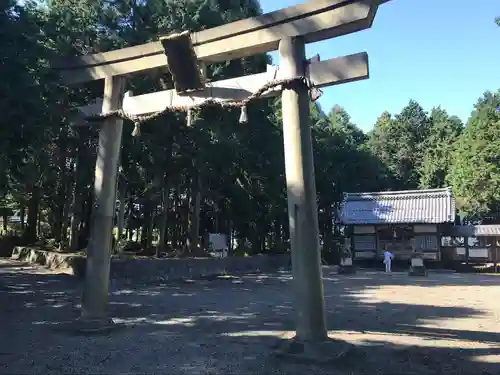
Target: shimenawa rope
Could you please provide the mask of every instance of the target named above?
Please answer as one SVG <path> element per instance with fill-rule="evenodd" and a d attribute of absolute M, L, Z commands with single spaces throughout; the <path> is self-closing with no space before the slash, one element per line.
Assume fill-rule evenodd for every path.
<path fill-rule="evenodd" d="M 188 106 L 166 106 L 163 110 L 145 115 L 135 115 L 129 114 L 122 109 L 115 110 L 85 117 L 85 120 L 89 122 L 101 121 L 110 117 L 116 116 L 125 120 L 129 120 L 133 122 L 135 126 L 132 135 L 137 137 L 140 133 L 140 125 L 145 122 L 159 117 L 167 113 L 182 111 L 188 112 L 188 125 L 191 111 L 211 106 L 218 106 L 224 108 L 241 108 L 242 112 L 240 118 L 240 123 L 244 123 L 248 121 L 247 111 L 246 107 L 251 102 L 258 99 L 271 89 L 281 86 L 280 91 L 293 88 L 296 85 L 302 85 L 306 87 L 309 92 L 309 96 L 312 101 L 316 100 L 321 96 L 322 92 L 319 88 L 315 87 L 308 77 L 301 76 L 297 77 L 272 81 L 264 85 L 257 91 L 243 100 L 239 101 L 221 101 L 212 99 L 208 99 L 199 104 Z"/>

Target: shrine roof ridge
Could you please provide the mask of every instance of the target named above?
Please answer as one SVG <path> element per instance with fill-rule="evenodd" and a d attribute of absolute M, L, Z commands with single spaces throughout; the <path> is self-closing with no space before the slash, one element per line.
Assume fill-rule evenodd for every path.
<path fill-rule="evenodd" d="M 394 199 L 422 198 L 437 197 L 452 197 L 452 191 L 451 187 L 446 187 L 444 188 L 425 189 L 413 190 L 402 190 L 390 191 L 368 192 L 344 193 L 344 200 L 352 201 L 355 200 L 375 200 L 383 198 L 391 200 Z"/>
<path fill-rule="evenodd" d="M 341 222 L 348 225 L 353 224 L 363 225 L 407 223 L 420 224 L 435 224 L 453 222 L 455 218 L 456 208 L 455 199 L 453 198 L 451 188 L 413 190 L 354 193 L 348 193 L 344 194 L 344 199 L 341 206 Z"/>

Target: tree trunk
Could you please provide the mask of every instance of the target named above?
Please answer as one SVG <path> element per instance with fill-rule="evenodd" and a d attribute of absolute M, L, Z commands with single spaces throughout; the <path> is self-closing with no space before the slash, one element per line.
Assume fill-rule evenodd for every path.
<path fill-rule="evenodd" d="M 80 206 L 77 192 L 74 192 L 72 200 L 72 204 L 70 222 L 70 230 L 69 249 L 73 252 L 78 250 L 79 246 L 79 238 L 80 216 Z"/>
<path fill-rule="evenodd" d="M 2 210 L 3 228 L 4 234 L 7 234 L 8 228 L 8 218 L 7 209 L 3 209 L 5 210 Z"/>
<path fill-rule="evenodd" d="M 42 232 L 41 230 L 42 216 L 42 212 L 39 208 L 38 212 L 37 223 L 37 232 L 40 237 Z"/>
<path fill-rule="evenodd" d="M 162 207 L 163 211 L 159 223 L 159 240 L 156 249 L 156 255 L 158 258 L 165 247 L 167 236 L 168 214 L 169 204 L 170 186 L 167 179 L 165 179 L 164 182 L 162 198 Z"/>
<path fill-rule="evenodd" d="M 146 228 L 148 228 L 150 216 L 150 213 L 146 204 L 141 204 L 140 207 L 140 213 L 142 210 L 143 214 L 143 217 L 140 223 L 138 230 L 140 229 L 140 238 L 139 242 L 144 246 L 146 242 Z"/>
<path fill-rule="evenodd" d="M 66 250 L 67 252 L 68 248 L 68 234 L 69 218 L 70 204 L 67 200 L 67 202 L 64 206 L 62 219 L 61 228 L 61 248 Z"/>
<path fill-rule="evenodd" d="M 25 226 L 25 208 L 26 207 L 22 206 L 20 208 L 20 217 L 21 231 L 24 232 Z"/>
<path fill-rule="evenodd" d="M 127 201 L 126 194 L 126 183 L 122 180 L 119 184 L 119 190 L 118 192 L 120 205 L 118 214 L 117 223 L 117 236 L 118 252 L 121 252 L 124 248 L 120 245 L 123 239 L 123 233 L 125 217 L 126 201 Z"/>
<path fill-rule="evenodd" d="M 56 210 L 54 228 L 54 237 L 62 250 L 64 247 L 64 243 L 68 234 L 65 231 L 65 225 L 67 229 L 68 200 L 67 193 L 69 191 L 72 180 L 72 174 L 67 167 L 68 146 L 67 129 L 62 127 L 59 136 L 57 140 L 57 144 L 59 151 L 58 163 L 59 171 L 58 177 L 57 198 L 56 202 L 57 206 Z"/>
<path fill-rule="evenodd" d="M 190 212 L 188 226 L 187 249 L 192 256 L 198 253 L 199 241 L 200 218 L 201 202 L 201 178 L 200 174 L 197 170 L 192 179 Z"/>
<path fill-rule="evenodd" d="M 126 215 L 127 219 L 126 221 L 127 233 L 127 240 L 129 241 L 133 241 L 133 230 L 132 226 L 133 218 L 133 214 L 134 202 L 133 198 L 130 198 L 126 209 L 127 213 Z"/>
<path fill-rule="evenodd" d="M 70 162 L 69 168 L 66 168 L 66 163 L 64 166 L 64 172 L 63 176 L 65 180 L 64 191 L 64 200 L 61 224 L 61 241 L 63 246 L 65 250 L 71 250 L 70 242 L 72 237 L 72 233 L 69 234 L 69 242 L 68 239 L 68 225 L 71 229 L 71 223 L 73 218 L 72 212 L 74 208 L 75 198 L 75 189 L 77 182 L 76 173 L 76 161 L 73 157 Z M 70 195 L 71 200 L 67 199 Z"/>
<path fill-rule="evenodd" d="M 142 223 L 141 239 L 141 243 L 147 252 L 151 250 L 152 244 L 152 233 L 154 225 L 154 204 L 150 199 L 143 205 L 144 219 Z"/>
<path fill-rule="evenodd" d="M 55 240 L 58 244 L 61 240 L 62 216 L 63 212 L 63 208 L 64 202 L 62 202 L 62 200 L 58 198 L 57 200 L 58 202 L 56 205 L 52 223 L 51 228 L 52 236 Z M 61 194 L 60 189 L 57 195 Z"/>
<path fill-rule="evenodd" d="M 76 157 L 72 166 L 73 172 L 73 177 L 71 186 L 69 190 L 71 192 L 71 196 L 70 219 L 69 250 L 73 252 L 79 250 L 79 233 L 81 218 L 81 201 L 83 180 L 83 167 L 82 163 L 84 146 L 79 146 L 76 151 Z"/>
<path fill-rule="evenodd" d="M 272 239 L 273 237 L 273 243 L 272 247 L 277 250 L 281 251 L 281 232 L 280 223 L 278 219 L 277 219 L 273 221 L 273 234 Z"/>
<path fill-rule="evenodd" d="M 67 251 L 69 250 L 68 243 L 68 227 L 70 224 L 70 213 L 72 206 L 72 200 L 68 199 L 68 195 L 72 194 L 73 190 L 74 180 L 73 174 L 66 170 L 65 178 L 64 200 L 62 213 L 61 224 L 61 240 L 60 244 L 61 248 Z"/>
<path fill-rule="evenodd" d="M 228 226 L 228 242 L 229 240 L 228 249 L 228 255 L 233 255 L 234 246 L 234 233 L 233 224 L 231 219 L 229 219 Z"/>
<path fill-rule="evenodd" d="M 63 240 L 63 224 L 65 211 L 65 207 L 67 203 L 66 193 L 67 185 L 66 161 L 64 156 L 65 154 L 63 152 L 59 159 L 59 166 L 60 172 L 58 176 L 58 180 L 57 194 L 56 205 L 54 215 L 54 219 L 52 229 L 52 235 L 55 239 L 58 244 Z"/>
<path fill-rule="evenodd" d="M 82 207 L 82 212 L 85 212 L 82 216 L 83 228 L 79 232 L 78 239 L 79 237 L 79 243 L 78 247 L 80 248 L 87 247 L 90 236 L 90 223 L 92 215 L 93 195 L 89 192 L 85 200 L 80 207 Z"/>
<path fill-rule="evenodd" d="M 172 222 L 173 226 L 172 231 L 172 240 L 171 238 L 172 246 L 173 250 L 176 251 L 179 249 L 179 245 L 180 241 L 179 240 L 180 236 L 179 227 L 180 220 L 181 218 L 179 214 L 179 205 L 178 198 L 179 186 L 178 186 L 174 189 L 174 193 L 172 201 L 172 215 L 174 219 Z"/>
<path fill-rule="evenodd" d="M 323 236 L 323 244 L 324 250 L 329 251 L 333 250 L 334 242 L 333 223 L 332 210 L 331 208 L 328 204 L 325 208 L 325 228 Z"/>
<path fill-rule="evenodd" d="M 220 233 L 220 216 L 222 216 L 222 210 L 219 209 L 219 206 L 217 202 L 215 202 L 213 206 L 214 224 L 214 233 Z"/>
<path fill-rule="evenodd" d="M 282 241 L 283 251 L 290 250 L 290 229 L 288 221 L 288 216 L 287 214 L 283 214 L 280 219 L 281 235 Z"/>
<path fill-rule="evenodd" d="M 147 229 L 146 242 L 145 246 L 147 250 L 152 248 L 152 243 L 154 230 L 155 216 L 155 212 L 156 211 L 152 210 L 150 216 L 150 218 Z"/>
<path fill-rule="evenodd" d="M 38 215 L 40 196 L 40 191 L 39 187 L 34 187 L 31 192 L 31 196 L 28 202 L 28 211 L 27 226 L 25 232 L 25 238 L 28 244 L 31 244 L 37 241 L 37 227 Z"/>

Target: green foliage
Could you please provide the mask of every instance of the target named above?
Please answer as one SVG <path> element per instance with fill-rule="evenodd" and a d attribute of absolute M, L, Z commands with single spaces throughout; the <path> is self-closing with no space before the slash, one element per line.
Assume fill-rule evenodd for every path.
<path fill-rule="evenodd" d="M 500 198 L 500 115 L 498 111 L 500 104 L 500 90 L 495 93 L 487 92 L 479 99 L 471 116 L 462 134 L 457 142 L 455 151 L 452 158 L 453 160 L 448 180 L 459 200 L 461 210 L 471 218 L 476 218 L 495 216 L 498 221 L 498 213 Z"/>
<path fill-rule="evenodd" d="M 452 160 L 452 153 L 454 149 L 455 142 L 462 131 L 463 127 L 461 120 L 454 116 L 449 116 L 445 110 L 438 107 L 432 109 L 429 119 L 431 124 L 431 130 L 425 142 L 425 150 L 422 161 L 419 168 L 420 178 L 420 187 L 425 188 L 437 188 L 446 186 L 446 179 Z"/>
<path fill-rule="evenodd" d="M 156 40 L 159 36 L 183 30 L 197 31 L 260 14 L 261 9 L 257 0 L 232 2 L 216 0 L 56 0 L 18 3 L 10 0 L 0 2 L 0 44 L 2 51 L 0 58 L 0 109 L 2 116 L 0 130 L 0 207 L 4 216 L 12 209 L 22 209 L 28 217 L 28 224 L 21 226 L 27 238 L 34 238 L 38 220 L 48 223 L 51 236 L 64 243 L 67 232 L 84 239 L 88 238 L 93 200 L 93 179 L 97 145 L 97 128 L 69 128 L 70 110 L 102 95 L 102 84 L 97 82 L 81 88 L 67 88 L 49 68 L 49 61 L 56 56 L 67 56 L 99 52 Z M 166 240 L 173 249 L 181 248 L 192 225 L 193 202 L 198 193 L 201 198 L 200 236 L 208 232 L 230 233 L 246 254 L 265 251 L 283 252 L 289 246 L 284 164 L 281 104 L 279 99 L 254 102 L 248 108 L 249 124 L 238 124 L 239 111 L 212 108 L 197 112 L 192 127 L 187 127 L 185 114 L 170 114 L 144 124 L 139 138 L 131 137 L 131 124 L 125 123 L 122 145 L 119 187 L 125 186 L 125 226 L 131 233 L 142 227 L 140 240 L 146 248 L 151 245 L 153 232 L 160 230 L 164 206 L 167 212 Z M 354 124 L 349 114 L 339 105 L 326 112 L 316 103 L 312 103 L 310 117 L 314 148 L 317 195 L 321 238 L 325 251 L 338 248 L 339 228 L 334 223 L 344 192 L 443 186 L 450 183 L 461 200 L 463 210 L 471 215 L 491 215 L 498 207 L 498 131 L 497 94 L 490 93 L 480 100 L 464 131 L 461 121 L 437 107 L 428 113 L 413 99 L 399 114 L 382 113 L 370 134 L 366 134 Z M 210 65 L 207 74 L 209 79 L 216 80 L 264 71 L 270 60 L 266 54 Z M 130 77 L 126 86 L 136 94 L 171 88 L 171 78 L 165 70 Z"/>
<path fill-rule="evenodd" d="M 394 188 L 398 189 L 413 189 L 418 187 L 419 183 L 419 176 L 418 171 L 422 162 L 425 151 L 426 140 L 429 135 L 432 125 L 424 109 L 415 100 L 410 100 L 407 106 L 402 109 L 401 113 L 394 116 L 386 112 L 378 119 L 368 141 L 369 148 L 387 167 L 396 180 Z"/>
<path fill-rule="evenodd" d="M 334 106 L 330 112 L 329 116 L 328 116 L 333 127 L 337 129 L 344 134 L 348 142 L 354 145 L 361 145 L 367 141 L 367 137 L 362 130 L 355 125 L 351 121 L 350 115 L 345 111 L 345 109 L 339 106 Z"/>

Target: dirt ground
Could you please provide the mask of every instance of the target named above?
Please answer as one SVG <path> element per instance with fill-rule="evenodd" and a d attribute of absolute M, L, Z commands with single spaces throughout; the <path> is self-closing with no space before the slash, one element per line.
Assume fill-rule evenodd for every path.
<path fill-rule="evenodd" d="M 500 277 L 483 275 L 432 273 L 426 278 L 411 278 L 404 273 L 385 274 L 378 272 L 358 271 L 357 275 L 338 275 L 329 267 L 324 268 L 325 296 L 331 337 L 354 344 L 353 348 L 345 357 L 326 365 L 299 364 L 274 357 L 273 351 L 293 335 L 294 321 L 290 276 L 287 272 L 271 275 L 250 275 L 239 278 L 196 281 L 192 284 L 178 283 L 132 287 L 113 283 L 110 309 L 116 320 L 126 323 L 126 327 L 106 335 L 81 336 L 60 328 L 62 323 L 77 317 L 79 313 L 80 286 L 76 279 L 6 260 L 0 260 L 0 374 L 235 374 L 358 375 L 362 374 L 409 375 L 451 374 L 474 375 L 500 375 Z"/>

